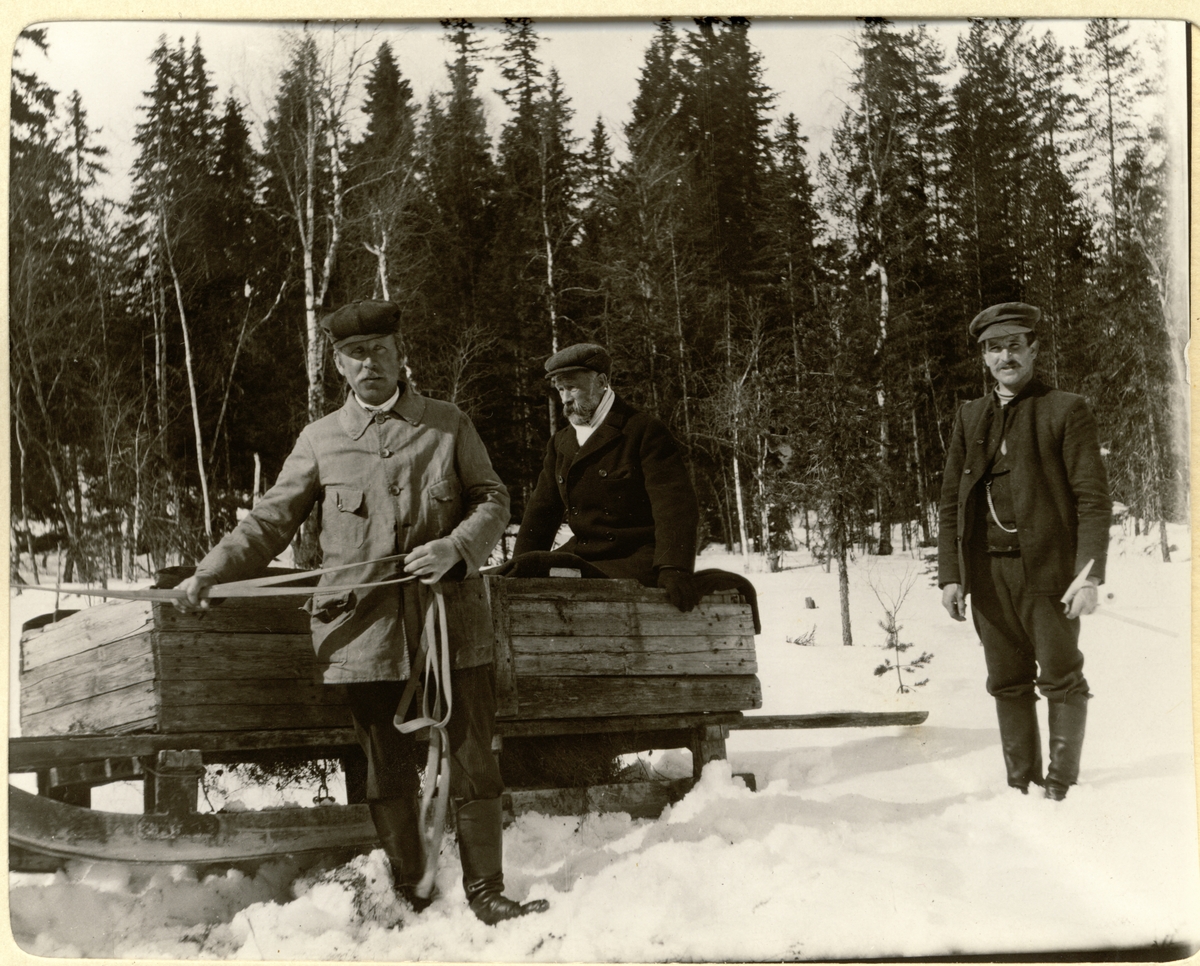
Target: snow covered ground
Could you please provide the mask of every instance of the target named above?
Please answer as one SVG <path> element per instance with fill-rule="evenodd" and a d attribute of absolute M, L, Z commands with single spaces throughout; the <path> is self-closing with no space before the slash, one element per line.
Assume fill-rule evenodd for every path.
<path fill-rule="evenodd" d="M 1084 619 L 1083 644 L 1093 693 L 1080 783 L 1061 804 L 1006 787 L 992 703 L 984 691 L 983 655 L 969 624 L 954 623 L 942 612 L 930 565 L 914 553 L 856 560 L 850 575 L 854 647 L 841 646 L 836 579 L 801 553 L 786 555 L 782 572 L 750 574 L 760 592 L 764 627 L 757 644 L 764 713 L 924 709 L 930 716 L 920 727 L 733 733 L 727 762 L 713 762 L 689 796 L 654 821 L 613 814 L 575 818 L 522 815 L 505 834 L 507 889 L 513 898 L 549 898 L 550 912 L 488 928 L 465 908 L 455 847 L 447 841 L 439 875 L 440 898 L 418 917 L 392 899 L 381 851 L 343 866 L 301 873 L 279 862 L 250 877 L 232 873 L 199 880 L 185 869 L 157 871 L 82 865 L 54 875 L 10 874 L 8 899 L 17 949 L 42 957 L 608 962 L 833 959 L 1029 953 L 1165 945 L 1167 952 L 1200 946 L 1200 884 L 1189 640 L 1191 540 L 1183 529 L 1171 535 L 1178 548 L 1170 565 L 1159 562 L 1154 543 L 1114 531 L 1108 582 L 1102 590 L 1103 611 L 1153 625 L 1171 636 L 1099 613 Z M 901 639 L 933 654 L 926 686 L 899 695 L 895 675 L 872 674 L 884 658 L 881 608 L 870 583 L 889 596 L 912 577 L 916 581 L 900 611 Z M 49 609 L 52 597 L 30 593 L 12 599 L 14 638 L 22 620 Z M 690 775 L 689 753 L 669 750 L 645 758 L 662 775 Z M 141 802 L 135 786 L 113 786 L 95 798 L 99 808 Z M 702 565 L 741 569 L 740 559 L 706 552 Z M 759 791 L 750 792 L 734 773 L 753 772 Z M 812 646 L 789 643 L 812 632 Z"/>

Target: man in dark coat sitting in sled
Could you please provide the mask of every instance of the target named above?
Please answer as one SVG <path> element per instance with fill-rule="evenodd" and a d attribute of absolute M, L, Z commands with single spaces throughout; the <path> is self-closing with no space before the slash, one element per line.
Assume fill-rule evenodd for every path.
<path fill-rule="evenodd" d="M 583 342 L 558 351 L 545 362 L 546 376 L 559 394 L 569 423 L 548 442 L 543 468 L 523 516 L 512 560 L 501 569 L 502 576 L 546 576 L 551 566 L 576 567 L 584 577 L 634 578 L 646 586 L 665 588 L 672 603 L 682 611 L 691 611 L 701 595 L 693 578 L 699 512 L 697 499 L 678 443 L 661 420 L 635 409 L 615 394 L 610 386 L 611 356 L 602 346 Z M 574 535 L 555 554 L 548 553 L 564 520 Z"/>

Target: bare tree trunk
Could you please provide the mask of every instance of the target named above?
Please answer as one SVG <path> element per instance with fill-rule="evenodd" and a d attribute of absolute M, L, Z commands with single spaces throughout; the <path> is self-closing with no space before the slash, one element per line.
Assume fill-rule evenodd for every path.
<path fill-rule="evenodd" d="M 163 240 L 168 259 L 168 266 L 171 274 L 183 336 L 185 355 L 185 367 L 188 383 L 196 451 L 197 467 L 201 490 L 206 538 L 210 547 L 213 542 L 211 505 L 210 501 L 195 380 L 193 358 L 186 312 L 179 277 L 171 256 L 168 242 L 164 236 Z"/>
<path fill-rule="evenodd" d="M 685 444 L 690 445 L 691 441 L 690 407 L 686 363 L 686 344 L 683 331 L 682 318 L 682 301 L 679 282 L 679 273 L 674 232 L 672 231 L 670 236 L 676 331 L 681 399 L 685 432 Z"/>
<path fill-rule="evenodd" d="M 920 444 L 916 414 L 915 399 L 911 415 L 911 422 L 913 439 L 914 468 L 918 491 L 919 522 L 921 527 L 922 540 L 927 546 L 931 541 L 927 509 L 927 501 L 923 470 L 921 462 Z"/>
<path fill-rule="evenodd" d="M 735 425 L 734 434 L 734 450 L 732 458 L 732 471 L 734 480 L 735 498 L 741 546 L 741 554 L 743 558 L 743 570 L 749 573 L 749 550 L 743 492 L 740 479 L 740 468 L 737 453 L 738 433 Z"/>
<path fill-rule="evenodd" d="M 758 446 L 756 476 L 759 504 L 761 543 L 761 550 L 768 572 L 773 572 L 777 569 L 774 564 L 771 547 L 770 506 L 767 495 L 766 480 L 766 467 L 767 447 L 765 437 L 760 435 L 757 440 Z"/>
<path fill-rule="evenodd" d="M 842 642 L 844 646 L 852 646 L 853 642 L 852 638 L 849 603 L 849 595 L 848 572 L 846 554 L 846 542 L 843 536 L 839 536 L 836 547 L 836 551 L 838 574 L 839 598 L 842 634 Z"/>
<path fill-rule="evenodd" d="M 40 583 L 38 569 L 32 541 L 32 536 L 25 496 L 25 484 L 26 450 L 21 430 L 21 421 L 19 417 L 12 421 L 13 435 L 17 443 L 19 452 L 18 473 L 18 493 L 21 506 L 21 518 L 27 549 L 31 561 L 33 583 Z M 20 389 L 19 385 L 14 389 L 13 396 L 19 395 Z M 18 548 L 17 555 L 17 565 L 19 571 L 20 552 Z"/>

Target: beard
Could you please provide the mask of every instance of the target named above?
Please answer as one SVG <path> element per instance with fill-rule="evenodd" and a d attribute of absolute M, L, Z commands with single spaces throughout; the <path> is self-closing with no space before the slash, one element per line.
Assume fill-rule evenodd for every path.
<path fill-rule="evenodd" d="M 575 425 L 587 425 L 594 416 L 599 404 L 598 403 L 589 407 L 577 403 L 573 401 L 569 401 L 564 404 L 564 413 L 570 422 Z"/>

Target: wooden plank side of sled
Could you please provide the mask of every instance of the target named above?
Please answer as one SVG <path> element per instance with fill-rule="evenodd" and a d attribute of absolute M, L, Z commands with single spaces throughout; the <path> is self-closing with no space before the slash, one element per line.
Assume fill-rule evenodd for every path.
<path fill-rule="evenodd" d="M 353 730 L 348 727 L 327 728 L 209 732 L 205 733 L 181 732 L 170 734 L 88 735 L 68 736 L 19 737 L 9 739 L 9 768 L 11 772 L 28 772 L 73 763 L 125 757 L 134 758 L 154 757 L 160 750 L 201 749 L 207 763 L 237 760 L 243 753 L 275 750 L 312 749 L 316 752 L 329 752 L 329 757 L 335 757 L 334 752 L 358 746 Z"/>
<path fill-rule="evenodd" d="M 140 864 L 184 864 L 199 865 L 250 862 L 276 857 L 373 847 L 377 837 L 366 805 L 333 806 L 177 816 L 120 814 L 75 807 L 9 787 L 9 842 L 18 849 L 43 856 Z"/>
<path fill-rule="evenodd" d="M 514 660 L 518 678 L 533 676 L 652 675 L 711 675 L 754 674 L 757 670 L 753 641 L 742 636 L 647 635 L 637 639 L 523 636 L 519 640 L 520 651 Z"/>
<path fill-rule="evenodd" d="M 571 678 L 569 688 L 560 677 L 531 677 L 520 680 L 518 718 L 595 718 L 637 715 L 651 709 L 665 713 L 691 713 L 753 709 L 761 706 L 761 688 L 755 675 L 714 675 L 685 677 L 649 676 L 635 678 L 619 676 Z"/>
<path fill-rule="evenodd" d="M 639 638 L 645 635 L 654 636 L 708 634 L 753 634 L 752 616 L 747 606 L 735 603 L 713 602 L 706 598 L 693 611 L 684 616 L 665 599 L 661 601 L 549 600 L 510 596 L 509 611 L 513 636 L 546 636 L 596 638 Z"/>
<path fill-rule="evenodd" d="M 863 712 L 850 711 L 791 715 L 747 715 L 729 726 L 735 730 L 820 729 L 846 727 L 912 726 L 924 723 L 928 716 L 928 711 L 886 712 Z"/>

